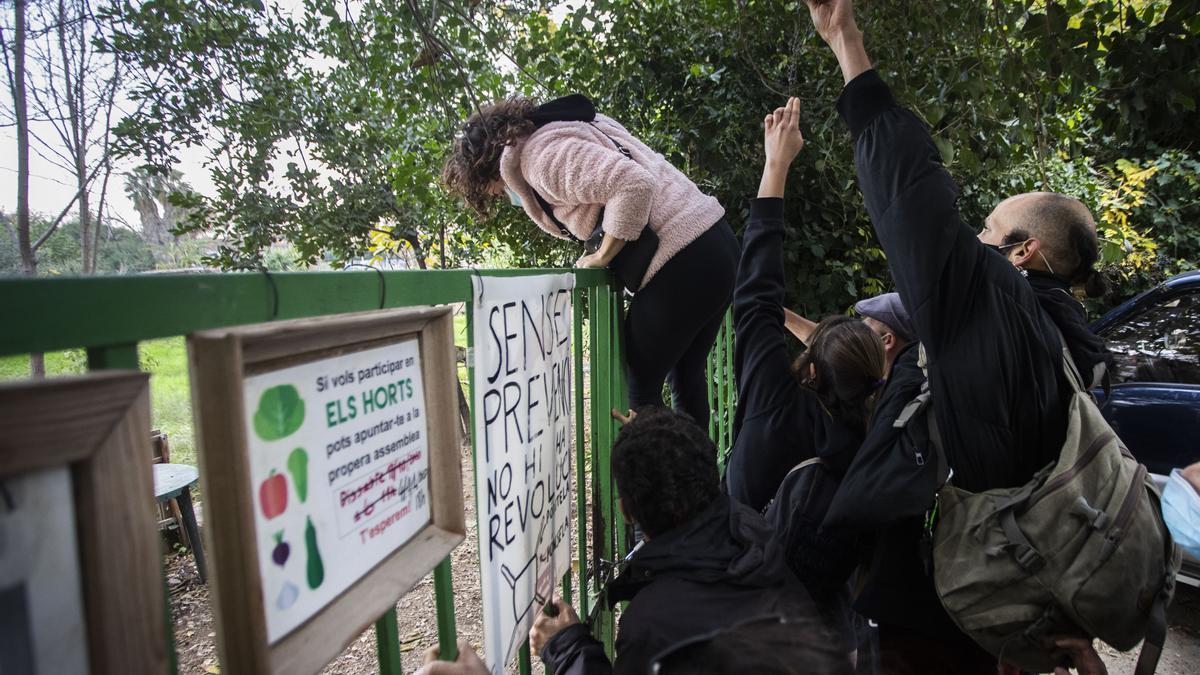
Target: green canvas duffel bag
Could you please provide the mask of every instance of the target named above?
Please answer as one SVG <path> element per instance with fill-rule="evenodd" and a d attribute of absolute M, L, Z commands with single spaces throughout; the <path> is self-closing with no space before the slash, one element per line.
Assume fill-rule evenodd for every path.
<path fill-rule="evenodd" d="M 1049 635 L 1079 635 L 1098 638 L 1119 650 L 1129 650 L 1145 640 L 1135 673 L 1143 675 L 1154 673 L 1166 635 L 1165 610 L 1172 597 L 1182 555 L 1163 522 L 1158 488 L 1109 426 L 1083 382 L 1064 343 L 1062 362 L 1073 391 L 1069 407 L 1066 438 L 1058 461 L 1044 468 L 1023 487 L 972 493 L 947 485 L 938 492 L 932 551 L 934 583 L 941 602 L 958 627 L 1002 661 L 1035 672 L 1052 671 L 1057 664 L 1045 642 Z M 937 444 L 936 428 L 930 434 Z"/>

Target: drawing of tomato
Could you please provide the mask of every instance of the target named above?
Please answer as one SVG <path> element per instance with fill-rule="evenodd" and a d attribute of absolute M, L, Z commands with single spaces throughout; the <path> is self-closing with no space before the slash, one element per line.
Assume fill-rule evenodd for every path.
<path fill-rule="evenodd" d="M 260 506 L 264 517 L 269 520 L 283 513 L 287 505 L 287 484 L 283 475 L 272 469 L 268 477 L 261 483 L 259 492 Z"/>

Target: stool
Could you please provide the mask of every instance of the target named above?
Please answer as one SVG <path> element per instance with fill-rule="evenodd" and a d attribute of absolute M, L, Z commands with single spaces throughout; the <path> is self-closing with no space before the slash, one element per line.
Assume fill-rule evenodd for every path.
<path fill-rule="evenodd" d="M 176 498 L 182 514 L 183 525 L 195 562 L 201 583 L 206 583 L 207 574 L 203 548 L 191 498 L 190 487 L 197 483 L 199 478 L 198 470 L 194 466 L 179 464 L 156 464 L 152 466 L 156 499 L 160 503 Z"/>

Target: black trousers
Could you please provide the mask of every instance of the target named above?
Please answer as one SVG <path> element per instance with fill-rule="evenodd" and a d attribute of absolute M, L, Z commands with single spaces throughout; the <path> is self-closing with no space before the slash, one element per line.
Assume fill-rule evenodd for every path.
<path fill-rule="evenodd" d="M 662 392 L 664 381 L 669 383 L 676 409 L 686 413 L 707 430 L 710 412 L 707 384 L 705 380 L 706 361 L 731 301 L 741 247 L 724 217 L 702 235 L 673 256 L 633 298 L 626 320 L 626 362 L 631 406 L 635 409 L 652 405 L 663 405 Z"/>

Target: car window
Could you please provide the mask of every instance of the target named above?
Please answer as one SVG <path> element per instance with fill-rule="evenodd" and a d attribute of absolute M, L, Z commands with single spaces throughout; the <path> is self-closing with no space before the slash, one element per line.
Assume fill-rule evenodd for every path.
<path fill-rule="evenodd" d="M 1132 382 L 1162 382 L 1200 384 L 1200 293 L 1193 293 L 1172 298 L 1157 305 L 1107 332 L 1104 337 L 1115 360 L 1113 375 L 1113 383 Z"/>

